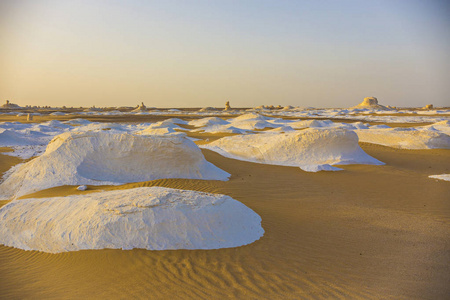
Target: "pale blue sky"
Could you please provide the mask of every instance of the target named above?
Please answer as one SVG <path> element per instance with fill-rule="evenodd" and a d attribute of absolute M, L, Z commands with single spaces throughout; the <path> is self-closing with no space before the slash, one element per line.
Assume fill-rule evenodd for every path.
<path fill-rule="evenodd" d="M 443 1 L 389 0 L 383 1 L 128 1 L 47 0 L 2 0 L 0 6 L 0 101 L 8 99 L 21 105 L 112 106 L 135 105 L 143 101 L 147 106 L 168 107 L 189 107 L 222 106 L 228 100 L 236 107 L 251 107 L 263 104 L 326 107 L 347 107 L 359 103 L 366 96 L 376 96 L 383 105 L 420 106 L 431 103 L 440 106 L 450 106 L 450 20 L 450 5 Z"/>

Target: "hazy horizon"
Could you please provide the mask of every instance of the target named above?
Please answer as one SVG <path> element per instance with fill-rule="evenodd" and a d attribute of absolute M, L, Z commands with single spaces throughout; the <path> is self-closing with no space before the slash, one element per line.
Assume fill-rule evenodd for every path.
<path fill-rule="evenodd" d="M 84 1 L 7 0 L 0 2 L 0 102 L 7 100 L 20 105 L 53 106 L 134 106 L 142 102 L 151 107 L 221 107 L 229 100 L 232 107 L 252 107 L 263 105 L 330 107 L 349 107 L 360 103 L 364 97 L 376 96 L 381 104 L 403 107 L 415 107 L 427 105 L 450 106 L 450 65 L 449 4 L 444 1 L 291 1 L 132 1 Z"/>

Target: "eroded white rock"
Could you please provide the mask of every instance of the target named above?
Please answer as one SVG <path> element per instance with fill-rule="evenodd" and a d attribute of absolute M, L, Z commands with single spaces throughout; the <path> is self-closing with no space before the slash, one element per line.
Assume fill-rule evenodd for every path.
<path fill-rule="evenodd" d="M 450 181 L 450 174 L 441 174 L 439 175 L 430 175 L 429 178 L 437 179 L 446 181 Z"/>
<path fill-rule="evenodd" d="M 372 164 L 379 165 L 383 163 L 365 153 L 358 145 L 358 137 L 354 132 L 341 129 L 311 129 L 277 134 L 271 133 L 266 133 L 225 137 L 200 147 L 214 151 L 224 156 L 236 159 L 259 163 L 289 166 L 297 166 L 306 171 L 339 170 L 332 165 L 359 164 Z"/>
<path fill-rule="evenodd" d="M 20 196 L 48 188 L 63 185 L 89 185 L 118 184 L 130 182 L 136 182 L 167 178 L 203 179 L 208 180 L 227 180 L 229 174 L 206 161 L 198 146 L 193 142 L 182 136 L 158 136 L 154 135 L 144 136 L 136 136 L 129 134 L 114 134 L 103 131 L 101 132 L 65 133 L 57 136 L 49 143 L 44 154 L 16 168 L 4 181 L 0 186 L 0 198 L 9 198 Z"/>
<path fill-rule="evenodd" d="M 35 250 L 53 253 L 91 249 L 128 249 L 139 248 L 151 250 L 182 249 L 215 249 L 242 246 L 258 240 L 264 233 L 261 224 L 261 218 L 250 208 L 228 196 L 222 195 L 157 187 L 146 187 L 127 190 L 112 191 L 62 197 L 15 200 L 0 208 L 0 244 L 27 250 Z"/>

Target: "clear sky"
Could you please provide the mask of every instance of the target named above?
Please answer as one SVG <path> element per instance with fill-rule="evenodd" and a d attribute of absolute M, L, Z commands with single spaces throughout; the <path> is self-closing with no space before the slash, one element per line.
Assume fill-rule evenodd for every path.
<path fill-rule="evenodd" d="M 346 107 L 358 104 L 366 96 L 376 96 L 381 104 L 400 106 L 423 106 L 431 103 L 437 106 L 450 106 L 450 1 L 414 0 L 303 1 L 263 0 L 148 1 L 64 0 L 0 0 L 0 101 L 10 100 L 20 105 L 85 106 L 133 106 L 143 101 L 147 106 L 166 107 L 192 107 L 223 106 L 228 99 L 234 107 L 252 107 L 265 104 L 324 107 Z"/>

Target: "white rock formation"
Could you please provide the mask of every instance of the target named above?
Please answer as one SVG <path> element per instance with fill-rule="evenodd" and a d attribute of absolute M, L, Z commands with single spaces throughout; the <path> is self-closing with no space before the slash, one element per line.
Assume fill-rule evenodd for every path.
<path fill-rule="evenodd" d="M 174 129 L 178 129 L 175 127 L 149 127 L 139 132 L 138 133 L 138 134 L 143 135 L 185 135 L 185 133 L 179 132 Z"/>
<path fill-rule="evenodd" d="M 142 112 L 147 111 L 147 107 L 145 106 L 143 102 L 140 103 L 142 104 L 135 109 L 130 112 Z"/>
<path fill-rule="evenodd" d="M 2 108 L 7 109 L 15 109 L 22 108 L 19 105 L 12 103 L 8 100 L 6 100 L 5 104 L 2 105 Z"/>
<path fill-rule="evenodd" d="M 378 109 L 387 110 L 390 109 L 385 106 L 379 104 L 377 98 L 375 97 L 366 97 L 361 103 L 354 107 L 352 108 L 361 108 Z"/>
<path fill-rule="evenodd" d="M 228 196 L 222 195 L 157 187 L 130 189 L 61 197 L 15 200 L 0 208 L 0 244 L 27 250 L 35 250 L 52 253 L 90 249 L 128 249 L 139 248 L 151 250 L 182 249 L 216 249 L 242 246 L 258 240 L 264 233 L 259 215 L 243 204 Z"/>
<path fill-rule="evenodd" d="M 200 147 L 214 151 L 224 156 L 236 159 L 259 163 L 289 166 L 297 166 L 306 171 L 333 170 L 338 170 L 331 165 L 358 164 L 372 164 L 379 165 L 383 163 L 365 153 L 358 145 L 358 137 L 354 132 L 340 129 L 307 129 L 300 131 L 290 132 L 282 134 L 270 133 L 266 133 L 250 135 L 242 135 L 225 137 L 208 144 L 203 145 Z"/>
<path fill-rule="evenodd" d="M 360 105 L 363 106 L 374 106 L 378 105 L 378 101 L 376 97 L 366 97 Z"/>
<path fill-rule="evenodd" d="M 282 126 L 283 125 L 277 125 L 269 122 L 269 120 L 273 120 L 273 118 L 266 117 L 255 113 L 248 113 L 250 114 L 245 114 L 230 120 L 229 119 L 230 126 L 232 126 L 236 128 L 248 130 L 261 129 L 270 128 L 274 128 Z"/>
<path fill-rule="evenodd" d="M 207 117 L 205 118 L 197 119 L 189 121 L 189 125 L 197 127 L 211 126 L 218 125 L 222 125 L 229 124 L 229 122 L 217 117 Z"/>
<path fill-rule="evenodd" d="M 169 119 L 159 122 L 153 123 L 143 130 L 138 132 L 138 134 L 145 135 L 165 135 L 169 134 L 171 135 L 175 134 L 184 135 L 184 133 L 178 131 L 182 131 L 187 130 L 177 125 L 178 124 L 187 124 L 187 122 L 180 119 L 174 118 L 170 119 Z"/>
<path fill-rule="evenodd" d="M 84 109 L 83 111 L 86 112 L 98 112 L 103 110 L 100 108 L 96 108 L 95 105 L 89 108 Z"/>
<path fill-rule="evenodd" d="M 363 142 L 382 145 L 402 149 L 450 149 L 450 136 L 437 130 L 433 130 L 430 126 L 428 130 L 425 127 L 421 129 L 411 128 L 396 128 L 355 130 L 358 135 L 360 141 Z"/>
<path fill-rule="evenodd" d="M 114 134 L 106 132 L 89 132 L 87 133 L 66 133 L 56 136 L 49 144 L 44 154 L 22 165 L 9 175 L 0 186 L 0 198 L 8 198 L 20 196 L 47 188 L 64 185 L 93 185 L 116 184 L 145 181 L 166 178 L 176 178 L 222 180 L 227 180 L 229 174 L 206 161 L 202 153 L 195 143 L 181 136 L 136 136 L 128 134 Z"/>
<path fill-rule="evenodd" d="M 40 144 L 44 142 L 48 143 L 48 141 L 52 138 L 47 135 L 43 133 L 37 131 L 31 130 L 26 131 L 22 130 L 20 131 L 12 129 L 14 128 L 8 129 L 0 128 L 0 146 L 5 147 L 15 146 L 36 145 Z"/>
<path fill-rule="evenodd" d="M 62 112 L 52 112 L 54 113 L 50 113 L 49 115 L 54 116 L 61 116 L 68 115 L 66 113 Z"/>
<path fill-rule="evenodd" d="M 203 108 L 202 108 L 198 111 L 200 112 L 204 112 L 213 111 L 217 110 L 213 107 L 205 107 Z"/>
<path fill-rule="evenodd" d="M 430 175 L 429 178 L 437 179 L 446 181 L 450 181 L 450 174 L 442 174 L 440 175 Z"/>
<path fill-rule="evenodd" d="M 293 128 L 297 129 L 308 128 L 319 128 L 323 127 L 323 128 L 327 127 L 331 127 L 335 126 L 335 123 L 330 120 L 304 120 L 300 121 L 296 121 L 288 124 Z"/>
<path fill-rule="evenodd" d="M 450 121 L 448 120 L 444 121 L 441 121 L 427 126 L 421 127 L 428 130 L 441 132 L 446 134 L 449 135 L 450 135 Z"/>

